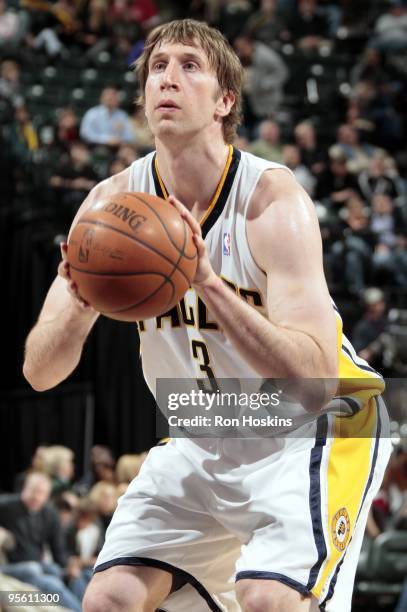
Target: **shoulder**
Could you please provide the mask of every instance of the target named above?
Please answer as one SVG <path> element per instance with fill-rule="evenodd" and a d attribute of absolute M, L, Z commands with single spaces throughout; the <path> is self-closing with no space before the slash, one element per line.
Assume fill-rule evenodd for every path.
<path fill-rule="evenodd" d="M 87 118 L 100 114 L 101 110 L 103 107 L 99 105 L 100 106 L 95 106 L 88 109 L 85 113 L 83 119 Z"/>
<path fill-rule="evenodd" d="M 289 168 L 275 163 L 274 165 L 264 170 L 257 184 L 249 205 L 250 218 L 252 219 L 261 215 L 273 206 L 276 208 L 276 202 L 281 202 L 286 209 L 292 206 L 313 206 L 310 199 Z"/>
<path fill-rule="evenodd" d="M 20 503 L 20 495 L 18 494 L 14 494 L 6 493 L 0 495 L 0 508 L 10 507 L 15 507 L 19 505 Z"/>
<path fill-rule="evenodd" d="M 91 191 L 88 197 L 92 195 L 92 200 L 110 196 L 123 191 L 128 191 L 129 181 L 131 169 L 131 165 L 129 167 L 119 173 L 112 176 L 102 181 L 95 186 Z"/>
<path fill-rule="evenodd" d="M 247 216 L 247 234 L 249 245 L 255 259 L 262 269 L 266 270 L 266 258 L 284 257 L 288 263 L 296 250 L 312 246 L 319 252 L 321 248 L 321 239 L 318 221 L 313 202 L 289 170 L 281 167 L 265 171 L 261 177 L 249 204 L 249 208 Z"/>

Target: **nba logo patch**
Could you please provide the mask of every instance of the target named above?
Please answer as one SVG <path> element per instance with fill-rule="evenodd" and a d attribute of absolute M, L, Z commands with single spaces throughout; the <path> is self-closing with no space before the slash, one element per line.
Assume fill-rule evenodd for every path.
<path fill-rule="evenodd" d="M 230 234 L 229 232 L 225 232 L 223 235 L 223 254 L 227 256 L 230 256 L 231 252 L 231 239 Z"/>

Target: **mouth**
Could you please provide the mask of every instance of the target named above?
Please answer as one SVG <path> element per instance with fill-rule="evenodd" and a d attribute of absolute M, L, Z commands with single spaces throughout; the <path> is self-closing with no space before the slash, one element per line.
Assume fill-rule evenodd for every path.
<path fill-rule="evenodd" d="M 165 101 L 161 101 L 157 107 L 158 110 L 165 111 L 173 111 L 178 110 L 181 108 L 174 102 L 170 100 L 163 100 Z"/>

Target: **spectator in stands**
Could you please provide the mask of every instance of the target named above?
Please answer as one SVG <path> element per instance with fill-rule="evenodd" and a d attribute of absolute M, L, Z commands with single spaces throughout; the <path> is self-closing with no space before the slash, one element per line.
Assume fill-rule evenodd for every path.
<path fill-rule="evenodd" d="M 287 167 L 291 169 L 297 180 L 311 197 L 313 196 L 314 189 L 316 181 L 312 174 L 302 162 L 299 148 L 296 145 L 290 144 L 284 146 L 282 156 L 283 162 Z"/>
<path fill-rule="evenodd" d="M 248 145 L 248 151 L 253 154 L 268 160 L 280 163 L 282 162 L 282 154 L 283 150 L 280 141 L 280 130 L 279 126 L 275 121 L 269 120 L 265 120 L 260 123 L 259 128 L 259 137 Z"/>
<path fill-rule="evenodd" d="M 119 492 L 124 493 L 131 481 L 137 476 L 148 453 L 135 454 L 126 454 L 119 457 L 116 466 L 116 480 L 119 487 L 124 484 L 124 490 L 122 486 Z"/>
<path fill-rule="evenodd" d="M 357 195 L 353 195 L 347 202 L 343 210 L 342 231 L 342 238 L 333 243 L 331 250 L 332 256 L 332 270 L 334 278 L 341 280 L 348 293 L 359 296 L 364 289 L 371 274 L 371 261 L 375 238 L 369 226 L 369 215 L 368 210 L 363 202 Z"/>
<path fill-rule="evenodd" d="M 358 182 L 359 188 L 363 196 L 366 201 L 371 201 L 375 195 L 387 195 L 394 199 L 399 197 L 403 194 L 403 189 L 394 161 L 382 152 L 377 152 L 370 160 L 367 169 L 362 171 L 358 176 Z"/>
<path fill-rule="evenodd" d="M 247 0 L 226 0 L 220 4 L 218 15 L 218 22 L 216 25 L 223 33 L 231 43 L 243 30 L 252 12 L 252 4 Z"/>
<path fill-rule="evenodd" d="M 88 193 L 98 181 L 96 173 L 91 164 L 91 159 L 90 152 L 87 145 L 80 141 L 72 143 L 69 148 L 69 157 L 62 155 L 54 170 L 49 180 L 49 184 L 53 189 L 62 213 L 62 209 L 67 213 L 72 214 L 76 208 L 80 205 Z"/>
<path fill-rule="evenodd" d="M 128 144 L 124 144 L 120 146 L 117 152 L 117 158 L 123 161 L 127 165 L 125 166 L 130 166 L 132 162 L 139 158 L 139 154 L 137 148 L 133 145 Z"/>
<path fill-rule="evenodd" d="M 407 612 L 407 578 L 406 578 L 403 584 L 403 586 L 397 603 L 397 607 L 394 610 L 394 612 Z"/>
<path fill-rule="evenodd" d="M 67 564 L 67 555 L 64 547 L 62 530 L 56 510 L 48 503 L 51 491 L 51 481 L 46 474 L 39 472 L 31 472 L 26 479 L 21 494 L 3 495 L 0 500 L 0 525 L 13 534 L 16 542 L 15 548 L 8 553 L 8 563 L 0 567 L 1 572 L 38 587 L 42 591 L 48 593 L 59 593 L 61 605 L 77 612 L 81 612 L 81 606 L 79 600 L 71 593 L 62 580 L 62 570 Z M 48 563 L 44 561 L 46 546 L 51 550 L 54 563 Z"/>
<path fill-rule="evenodd" d="M 394 278 L 398 286 L 403 287 L 405 290 L 407 287 L 407 233 L 404 227 L 403 231 L 397 230 L 396 235 L 396 242 L 395 247 L 393 253 L 393 267 Z"/>
<path fill-rule="evenodd" d="M 261 0 L 259 10 L 254 13 L 248 21 L 245 29 L 253 39 L 261 42 L 278 50 L 283 42 L 288 39 L 288 34 L 285 22 L 280 13 L 277 0 Z"/>
<path fill-rule="evenodd" d="M 87 142 L 93 144 L 102 144 L 116 147 L 125 142 L 134 142 L 135 138 L 127 113 L 119 108 L 119 99 L 117 87 L 110 86 L 103 89 L 101 96 L 99 105 L 88 110 L 83 117 L 80 128 L 80 136 Z"/>
<path fill-rule="evenodd" d="M 337 141 L 336 145 L 343 153 L 347 161 L 348 168 L 352 173 L 356 174 L 367 168 L 368 168 L 370 159 L 377 153 L 378 149 L 372 145 L 362 142 L 361 144 L 358 132 L 355 128 L 348 124 L 343 124 L 338 128 L 337 135 Z"/>
<path fill-rule="evenodd" d="M 55 497 L 63 492 L 71 489 L 74 472 L 74 454 L 72 450 L 66 447 L 59 445 L 53 445 L 46 448 L 43 453 L 43 469 L 50 478 L 52 483 L 52 495 Z"/>
<path fill-rule="evenodd" d="M 104 534 L 110 522 L 117 505 L 118 496 L 119 496 L 116 485 L 110 482 L 103 481 L 99 481 L 91 489 L 88 496 L 89 501 L 94 504 L 97 509 L 99 517 L 103 526 L 103 534 Z"/>
<path fill-rule="evenodd" d="M 91 454 L 90 459 L 91 467 L 89 471 L 85 473 L 75 485 L 74 489 L 81 495 L 86 495 L 94 484 L 102 480 L 112 483 L 115 483 L 115 458 L 110 448 L 102 445 L 94 445 L 91 450 Z"/>
<path fill-rule="evenodd" d="M 23 35 L 23 31 L 21 25 L 19 15 L 14 11 L 8 9 L 6 0 L 0 0 L 0 51 L 9 51 L 17 47 Z"/>
<path fill-rule="evenodd" d="M 380 16 L 375 25 L 374 30 L 374 35 L 368 44 L 373 48 L 386 53 L 396 53 L 407 50 L 407 8 L 404 0 L 391 0 L 390 6 L 387 12 Z"/>
<path fill-rule="evenodd" d="M 24 482 L 27 476 L 31 471 L 35 471 L 44 472 L 44 456 L 47 446 L 45 445 L 39 445 L 35 450 L 31 459 L 30 465 L 27 469 L 20 473 L 15 476 L 13 488 L 14 492 L 20 492 L 24 484 Z"/>
<path fill-rule="evenodd" d="M 145 31 L 154 27 L 160 23 L 160 16 L 156 4 L 153 0 L 113 0 L 110 10 L 110 17 L 116 22 L 133 22 L 139 25 Z"/>
<path fill-rule="evenodd" d="M 330 38 L 336 38 L 337 34 L 342 22 L 343 16 L 343 0 L 318 0 L 318 14 L 323 16 L 325 18 L 328 25 L 328 33 Z"/>
<path fill-rule="evenodd" d="M 292 38 L 298 48 L 304 51 L 313 52 L 318 51 L 324 45 L 329 46 L 329 27 L 326 18 L 318 12 L 317 0 L 298 0 L 297 11 L 293 19 L 289 22 L 288 27 Z"/>
<path fill-rule="evenodd" d="M 23 96 L 22 87 L 20 81 L 20 68 L 18 63 L 15 60 L 7 59 L 1 62 L 0 69 L 0 98 L 4 98 L 10 101 L 15 106 L 22 104 Z"/>
<path fill-rule="evenodd" d="M 321 174 L 318 178 L 315 194 L 316 199 L 320 201 L 329 207 L 332 206 L 339 207 L 346 203 L 354 194 L 358 192 L 358 183 L 356 178 L 348 171 L 346 158 L 342 150 L 337 147 L 331 147 L 329 151 L 329 165 L 326 171 Z"/>
<path fill-rule="evenodd" d="M 404 270 L 403 261 L 399 252 L 396 256 L 395 247 L 398 242 L 396 232 L 406 232 L 404 221 L 399 209 L 395 207 L 391 198 L 386 195 L 377 194 L 373 197 L 372 204 L 372 210 L 370 227 L 376 238 L 376 244 L 373 256 L 373 266 L 376 283 L 395 284 L 402 278 Z M 402 266 L 398 269 L 398 265 Z"/>
<path fill-rule="evenodd" d="M 104 531 L 98 513 L 97 506 L 87 498 L 83 498 L 79 503 L 71 520 L 67 530 L 67 546 L 70 556 L 70 565 L 72 577 L 69 582 L 69 586 L 79 600 L 82 600 L 87 586 L 93 574 L 93 567 L 97 556 L 103 544 L 103 535 Z"/>
<path fill-rule="evenodd" d="M 371 366 L 376 368 L 383 363 L 381 356 L 383 347 L 381 343 L 376 341 L 385 332 L 388 326 L 388 321 L 386 312 L 387 308 L 384 294 L 379 288 L 371 287 L 364 291 L 363 296 L 363 300 L 365 311 L 362 317 L 356 324 L 353 330 L 352 339 L 352 343 L 359 356 L 367 360 Z"/>
<path fill-rule="evenodd" d="M 397 97 L 402 89 L 401 82 L 396 81 L 379 84 L 374 80 L 365 79 L 358 81 L 353 89 L 346 116 L 347 123 L 358 131 L 361 139 L 365 138 L 385 148 L 394 149 L 402 138 L 402 118 L 397 109 Z"/>
<path fill-rule="evenodd" d="M 79 120 L 74 110 L 69 107 L 61 108 L 57 113 L 56 136 L 56 145 L 60 147 L 61 149 L 66 151 L 72 143 L 79 140 Z"/>
<path fill-rule="evenodd" d="M 76 33 L 74 39 L 75 43 L 83 51 L 94 57 L 109 46 L 109 41 L 110 31 L 108 17 L 109 3 L 105 0 L 88 0 L 80 5 L 80 10 L 78 14 L 78 18 L 80 22 L 80 27 Z"/>
<path fill-rule="evenodd" d="M 322 147 L 318 146 L 315 128 L 311 121 L 302 121 L 296 125 L 294 132 L 295 140 L 300 149 L 301 157 L 302 161 L 312 173 L 314 176 L 318 177 L 327 168 L 327 156 Z"/>
<path fill-rule="evenodd" d="M 371 229 L 377 237 L 377 244 L 385 245 L 388 249 L 392 249 L 395 245 L 396 239 L 395 235 L 396 226 L 403 222 L 401 218 L 397 224 L 394 205 L 392 200 L 388 195 L 382 194 L 376 194 L 372 199 Z"/>
<path fill-rule="evenodd" d="M 28 108 L 24 105 L 16 106 L 14 120 L 11 124 L 6 126 L 4 132 L 9 152 L 12 158 L 16 160 L 19 164 L 23 164 L 32 161 L 34 152 L 38 150 L 39 146 L 39 142 L 37 132 L 32 122 Z"/>
<path fill-rule="evenodd" d="M 247 34 L 240 34 L 234 41 L 235 50 L 245 68 L 244 103 L 248 108 L 245 112 L 245 122 L 252 125 L 260 120 L 274 116 L 278 111 L 283 98 L 283 86 L 289 75 L 288 68 L 277 52 L 260 42 L 255 41 Z"/>
<path fill-rule="evenodd" d="M 362 80 L 374 81 L 378 84 L 388 81 L 388 73 L 385 67 L 384 68 L 383 56 L 379 51 L 371 47 L 367 47 L 359 61 L 355 64 L 350 72 L 350 83 L 354 88 L 358 82 Z"/>

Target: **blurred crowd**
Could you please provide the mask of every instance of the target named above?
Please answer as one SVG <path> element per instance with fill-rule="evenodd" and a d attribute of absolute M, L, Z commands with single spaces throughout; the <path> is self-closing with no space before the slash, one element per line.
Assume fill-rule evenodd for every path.
<path fill-rule="evenodd" d="M 0 581 L 3 590 L 8 590 L 6 580 L 10 578 L 32 585 L 44 593 L 59 595 L 59 605 L 80 612 L 83 594 L 91 576 L 96 557 L 103 543 L 105 533 L 117 504 L 118 499 L 126 490 L 130 482 L 138 473 L 147 453 L 122 455 L 117 461 L 109 447 L 98 445 L 92 446 L 89 469 L 79 479 L 75 480 L 75 456 L 71 449 L 58 445 L 38 446 L 35 451 L 29 468 L 15 477 L 14 492 L 0 494 Z M 17 587 L 13 581 L 9 586 L 12 591 Z"/>
<path fill-rule="evenodd" d="M 206 20 L 221 29 L 234 47 L 245 68 L 243 120 L 235 144 L 242 149 L 289 166 L 315 202 L 323 236 L 326 273 L 332 292 L 343 292 L 358 298 L 369 285 L 385 286 L 396 296 L 407 291 L 407 158 L 404 145 L 406 135 L 407 53 L 407 0 L 368 0 L 357 4 L 344 0 L 193 0 L 181 4 L 168 0 L 158 6 L 151 0 L 0 0 L 0 145 L 1 188 L 7 202 L 14 210 L 48 215 L 51 229 L 65 233 L 80 202 L 96 182 L 121 170 L 154 147 L 142 110 L 135 105 L 137 85 L 132 67 L 151 28 L 169 19 L 186 16 Z"/>
<path fill-rule="evenodd" d="M 0 587 L 5 591 L 36 589 L 46 594 L 57 594 L 60 606 L 79 612 L 86 587 L 92 575 L 93 567 L 104 540 L 105 533 L 119 499 L 133 479 L 137 478 L 147 453 L 121 455 L 116 461 L 111 448 L 101 445 L 92 446 L 88 468 L 79 478 L 73 450 L 59 445 L 41 445 L 35 450 L 28 468 L 14 477 L 14 492 L 0 493 Z M 405 612 L 407 608 L 407 557 L 407 446 L 395 443 L 394 450 L 381 488 L 373 503 L 369 518 L 356 579 L 353 612 L 382 610 Z"/>
<path fill-rule="evenodd" d="M 288 166 L 314 201 L 322 232 L 326 275 L 333 298 L 356 304 L 356 313 L 345 312 L 353 321 L 351 337 L 358 353 L 387 375 L 405 376 L 407 369 L 407 160 L 405 145 L 407 133 L 407 0 L 209 0 L 22 0 L 0 0 L 0 163 L 1 215 L 21 225 L 38 219 L 42 227 L 41 240 L 54 248 L 57 236 L 65 234 L 78 207 L 95 183 L 120 171 L 155 147 L 141 108 L 136 106 L 137 84 L 132 66 L 142 50 L 146 35 L 159 23 L 186 16 L 206 21 L 220 28 L 238 53 L 245 70 L 243 120 L 234 144 L 239 148 Z M 118 497 L 138 471 L 144 456 L 124 456 L 116 463 L 110 449 L 94 446 L 90 471 L 75 482 L 72 451 L 62 447 L 38 447 L 28 474 L 18 476 L 14 494 L 4 494 L 0 502 L 0 548 L 3 554 L 1 572 L 50 592 L 59 592 L 65 607 L 77 610 Z M 380 497 L 376 500 L 369 524 L 369 538 L 376 542 L 387 529 L 406 529 L 407 453 L 400 448 L 394 455 Z M 401 599 L 399 611 L 407 610 Z"/>

